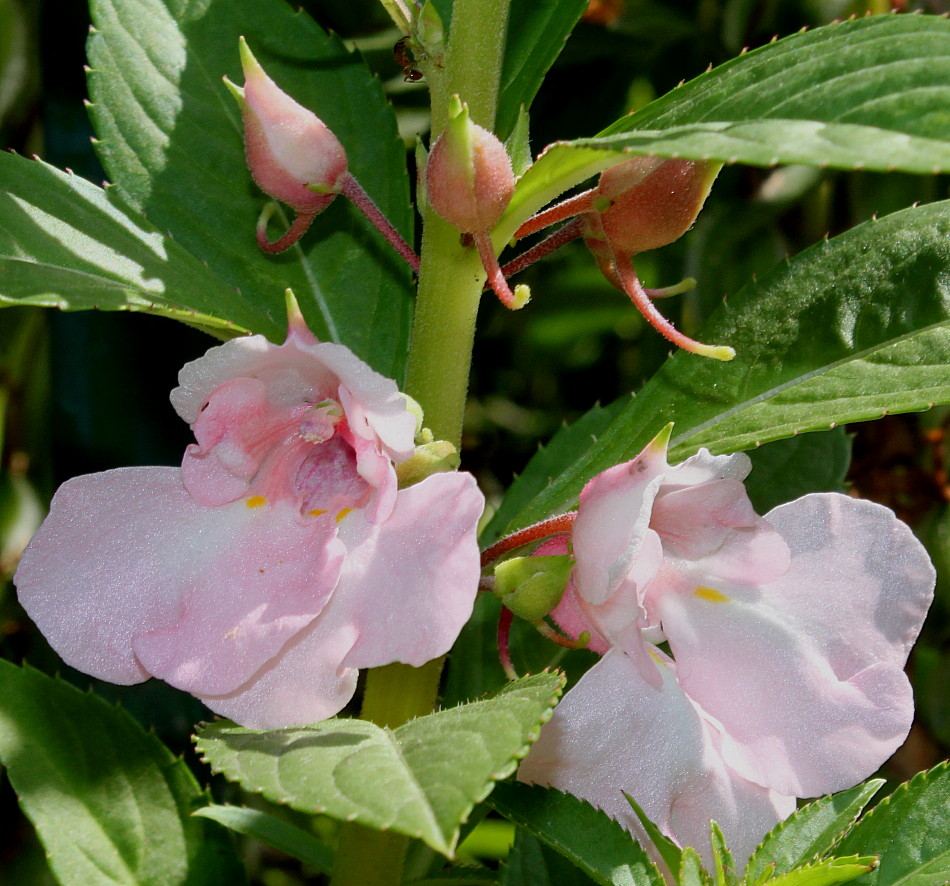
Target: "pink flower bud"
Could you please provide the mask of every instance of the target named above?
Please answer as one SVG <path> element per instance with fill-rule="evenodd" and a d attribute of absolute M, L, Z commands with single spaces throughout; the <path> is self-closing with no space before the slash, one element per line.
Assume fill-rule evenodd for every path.
<path fill-rule="evenodd" d="M 460 112 L 453 117 L 444 133 L 436 141 L 429 156 L 426 181 L 428 200 L 435 212 L 460 230 L 471 233 L 488 231 L 496 225 L 511 199 L 515 182 L 511 163 L 504 146 L 494 134 L 470 121 L 466 107 L 462 106 Z"/>
<path fill-rule="evenodd" d="M 247 159 L 254 180 L 264 192 L 286 204 L 300 214 L 313 215 L 323 210 L 340 190 L 347 171 L 347 156 L 338 139 L 318 117 L 285 94 L 265 72 L 241 37 L 240 50 L 245 82 L 243 90 L 229 84 L 242 107 Z"/>

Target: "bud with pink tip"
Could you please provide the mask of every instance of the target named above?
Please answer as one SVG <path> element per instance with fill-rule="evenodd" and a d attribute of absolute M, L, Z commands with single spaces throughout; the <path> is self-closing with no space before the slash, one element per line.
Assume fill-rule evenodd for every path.
<path fill-rule="evenodd" d="M 500 270 L 489 232 L 498 222 L 506 209 L 514 191 L 515 179 L 510 159 L 504 146 L 495 135 L 470 120 L 467 107 L 456 97 L 450 110 L 450 120 L 446 129 L 435 142 L 429 155 L 426 174 L 427 199 L 433 210 L 444 219 L 465 233 L 472 234 L 488 276 L 489 282 L 503 304 L 512 309 L 523 307 L 531 296 L 528 287 L 520 286 L 512 293 Z"/>
<path fill-rule="evenodd" d="M 285 94 L 265 72 L 241 37 L 240 50 L 245 82 L 243 89 L 224 79 L 241 106 L 248 164 L 254 180 L 264 192 L 289 206 L 298 214 L 287 234 L 274 243 L 268 243 L 262 223 L 258 225 L 258 242 L 265 252 L 278 252 L 289 247 L 304 233 L 316 214 L 322 211 L 343 188 L 347 173 L 347 156 L 338 139 L 318 117 Z"/>

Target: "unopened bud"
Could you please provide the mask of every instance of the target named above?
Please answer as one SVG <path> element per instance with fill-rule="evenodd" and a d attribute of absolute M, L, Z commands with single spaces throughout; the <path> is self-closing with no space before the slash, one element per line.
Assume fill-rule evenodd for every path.
<path fill-rule="evenodd" d="M 516 557 L 502 562 L 496 566 L 494 592 L 503 605 L 519 617 L 532 622 L 540 620 L 557 606 L 568 583 L 573 565 L 573 559 L 566 554 Z"/>
<path fill-rule="evenodd" d="M 395 465 L 399 488 L 405 488 L 413 485 L 435 473 L 451 471 L 458 468 L 460 461 L 458 453 L 454 446 L 447 441 L 440 440 L 427 443 L 417 446 L 412 456 L 400 463 Z"/>
<path fill-rule="evenodd" d="M 583 236 L 605 276 L 628 295 L 649 323 L 669 340 L 690 353 L 724 361 L 732 360 L 736 354 L 732 347 L 702 344 L 679 331 L 653 306 L 652 298 L 673 294 L 669 291 L 645 290 L 633 269 L 631 260 L 634 255 L 672 243 L 690 229 L 704 204 L 721 164 L 649 157 L 639 157 L 605 170 L 590 197 L 590 209 L 583 214 Z"/>
<path fill-rule="evenodd" d="M 722 164 L 671 159 L 666 160 L 650 157 L 639 157 L 607 169 L 601 176 L 593 198 L 594 211 L 586 216 L 587 228 L 585 236 L 591 239 L 606 239 L 616 254 L 628 257 L 672 243 L 684 234 L 694 224 Z"/>
<path fill-rule="evenodd" d="M 504 146 L 495 135 L 470 120 L 467 107 L 456 100 L 455 112 L 446 129 L 433 145 L 428 159 L 426 179 L 427 198 L 434 211 L 457 228 L 468 233 L 489 231 L 496 225 L 507 207 L 514 190 L 515 181 L 510 160 Z"/>
<path fill-rule="evenodd" d="M 225 80 L 241 106 L 248 164 L 254 180 L 264 192 L 289 206 L 301 215 L 314 215 L 324 209 L 341 189 L 347 170 L 346 154 L 338 139 L 320 119 L 281 90 L 265 72 L 241 37 L 240 51 L 245 84 L 242 90 Z"/>

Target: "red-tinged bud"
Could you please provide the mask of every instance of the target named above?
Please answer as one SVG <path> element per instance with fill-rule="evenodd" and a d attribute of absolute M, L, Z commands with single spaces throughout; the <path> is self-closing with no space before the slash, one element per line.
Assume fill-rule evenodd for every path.
<path fill-rule="evenodd" d="M 721 166 L 713 163 L 640 157 L 610 168 L 603 173 L 597 186 L 591 194 L 591 209 L 583 214 L 583 236 L 606 278 L 627 294 L 651 325 L 666 338 L 689 352 L 721 360 L 730 360 L 736 355 L 731 347 L 706 345 L 692 339 L 675 329 L 653 304 L 651 298 L 673 294 L 684 287 L 673 287 L 667 290 L 644 290 L 630 262 L 634 255 L 672 243 L 684 234 L 695 222 Z"/>
<path fill-rule="evenodd" d="M 245 82 L 243 89 L 225 81 L 241 106 L 244 128 L 247 161 L 254 180 L 265 193 L 286 204 L 298 214 L 296 239 L 302 234 L 312 217 L 323 210 L 342 189 L 347 172 L 346 153 L 337 138 L 318 117 L 285 94 L 265 72 L 241 37 L 240 50 Z M 281 249 L 292 244 L 284 242 L 286 237 L 278 241 Z M 277 244 L 268 244 L 273 252 Z"/>
<path fill-rule="evenodd" d="M 510 159 L 504 146 L 494 134 L 470 121 L 467 107 L 456 97 L 450 110 L 449 124 L 433 145 L 428 159 L 426 175 L 426 191 L 429 204 L 438 215 L 467 234 L 472 234 L 490 285 L 504 305 L 513 311 L 522 308 L 531 298 L 528 286 L 520 285 L 512 292 L 498 264 L 497 255 L 489 232 L 497 224 L 509 203 L 515 187 L 515 179 Z"/>
<path fill-rule="evenodd" d="M 695 222 L 720 168 L 720 164 L 643 157 L 639 157 L 608 169 L 601 176 L 593 197 L 594 211 L 586 215 L 587 229 L 585 236 L 607 239 L 616 253 L 630 256 L 666 245 L 680 238 Z"/>
<path fill-rule="evenodd" d="M 432 147 L 428 160 L 426 178 L 427 198 L 434 211 L 457 228 L 467 233 L 487 232 L 496 225 L 507 207 L 514 190 L 515 180 L 510 160 L 504 146 L 496 136 L 469 119 L 467 107 L 458 103 L 448 126 Z"/>

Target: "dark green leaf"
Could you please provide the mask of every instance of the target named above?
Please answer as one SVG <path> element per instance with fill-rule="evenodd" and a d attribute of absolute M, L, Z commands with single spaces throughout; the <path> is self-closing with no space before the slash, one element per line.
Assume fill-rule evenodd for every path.
<path fill-rule="evenodd" d="M 483 547 L 493 543 L 511 527 L 516 516 L 523 510 L 559 476 L 588 451 L 602 433 L 630 402 L 627 397 L 606 407 L 597 405 L 572 424 L 564 427 L 553 437 L 547 446 L 541 447 L 523 472 L 516 478 L 507 491 L 503 501 L 482 533 L 481 540 Z"/>
<path fill-rule="evenodd" d="M 863 224 L 831 240 L 814 246 L 747 287 L 717 310 L 698 336 L 704 341 L 735 346 L 737 358 L 725 364 L 677 352 L 569 468 L 563 468 L 508 525 L 508 529 L 529 524 L 571 506 L 585 482 L 606 468 L 634 457 L 667 422 L 676 422 L 670 448 L 671 462 L 679 461 L 704 446 L 717 453 L 736 451 L 804 432 L 950 402 L 950 286 L 950 203 L 944 202 L 913 208 Z"/>
<path fill-rule="evenodd" d="M 615 821 L 583 800 L 553 789 L 514 783 L 498 784 L 488 801 L 499 812 L 569 859 L 600 886 L 664 886 L 664 881 L 656 867 L 632 836 Z"/>
<path fill-rule="evenodd" d="M 799 809 L 790 817 L 776 826 L 763 840 L 750 859 L 745 872 L 745 881 L 751 883 L 770 869 L 776 874 L 782 874 L 828 853 L 855 821 L 862 810 L 884 783 L 882 780 L 873 780 L 846 791 L 819 799 Z"/>
<path fill-rule="evenodd" d="M 812 492 L 844 492 L 846 488 L 844 481 L 850 464 L 851 452 L 851 439 L 843 427 L 823 432 L 795 436 L 772 442 L 748 451 L 753 467 L 745 486 L 757 513 L 764 514 L 776 506 Z"/>
<path fill-rule="evenodd" d="M 504 63 L 502 69 L 499 99 L 494 131 L 503 141 L 513 132 L 521 106 L 528 109 L 546 73 L 561 52 L 568 37 L 588 5 L 587 0 L 514 0 L 510 6 Z"/>
<path fill-rule="evenodd" d="M 508 775 L 536 738 L 541 724 L 549 717 L 564 678 L 547 672 L 509 684 L 491 698 L 448 709 L 409 722 L 392 731 L 365 721 L 336 719 L 298 728 L 260 733 L 218 721 L 199 730 L 198 749 L 215 770 L 272 800 L 304 812 L 325 814 L 333 818 L 416 837 L 448 856 L 454 852 L 461 826 L 475 805 L 487 795 L 495 781 Z"/>
<path fill-rule="evenodd" d="M 250 837 L 272 848 L 298 859 L 324 873 L 332 873 L 333 854 L 327 846 L 312 834 L 290 823 L 258 810 L 242 807 L 210 804 L 195 811 L 194 815 L 210 819 L 232 830 Z"/>
<path fill-rule="evenodd" d="M 132 4 L 113 0 L 94 0 L 91 8 L 96 29 L 89 40 L 91 114 L 99 136 L 98 153 L 110 177 L 134 205 L 251 301 L 256 313 L 248 328 L 279 339 L 283 329 L 283 291 L 293 287 L 304 313 L 319 338 L 343 342 L 385 374 L 397 377 L 405 357 L 410 313 L 410 276 L 404 264 L 355 209 L 337 198 L 298 245 L 277 258 L 260 253 L 253 238 L 256 220 L 267 199 L 252 183 L 244 157 L 239 109 L 222 82 L 222 75 L 242 84 L 237 37 L 244 35 L 258 59 L 282 89 L 323 118 L 348 150 L 350 169 L 399 230 L 412 239 L 404 148 L 397 136 L 394 116 L 378 84 L 356 54 L 349 54 L 338 39 L 321 31 L 308 16 L 277 0 L 145 0 Z"/>
<path fill-rule="evenodd" d="M 229 337 L 253 326 L 259 312 L 251 302 L 169 238 L 156 231 L 146 220 L 125 204 L 114 188 L 104 191 L 82 179 L 42 163 L 5 153 L 0 158 L 0 304 L 26 304 L 69 309 L 135 310 L 170 316 Z M 270 335 L 281 336 L 287 322 L 281 318 L 265 328 Z"/>
<path fill-rule="evenodd" d="M 950 169 L 950 21 L 937 16 L 876 16 L 823 27 L 794 35 L 738 57 L 698 77 L 614 124 L 595 138 L 559 143 L 549 148 L 521 181 L 498 232 L 503 243 L 523 220 L 564 191 L 623 158 L 624 154 L 663 156 L 767 166 L 794 164 L 931 173 Z"/>
<path fill-rule="evenodd" d="M 652 841 L 662 860 L 671 871 L 679 870 L 681 863 L 683 850 L 667 836 L 661 832 L 657 826 L 645 813 L 636 801 L 630 795 L 623 793 L 635 813 L 650 840 Z"/>
<path fill-rule="evenodd" d="M 190 816 L 206 800 L 186 765 L 120 709 L 91 694 L 29 668 L 22 669 L 0 659 L 3 691 L 0 695 L 0 758 L 25 812 L 36 827 L 61 886 L 211 886 L 246 882 L 226 832 L 215 824 Z"/>
<path fill-rule="evenodd" d="M 878 804 L 854 826 L 835 849 L 837 856 L 851 853 L 880 856 L 880 867 L 859 880 L 862 886 L 945 886 L 950 880 L 950 764 L 945 761 L 928 772 L 920 773 Z"/>
<path fill-rule="evenodd" d="M 500 886 L 592 886 L 593 880 L 563 857 L 520 827 L 516 835 L 516 839 L 508 858 L 503 865 Z"/>

